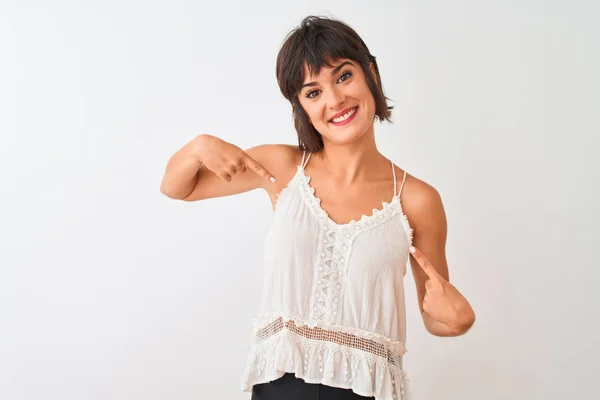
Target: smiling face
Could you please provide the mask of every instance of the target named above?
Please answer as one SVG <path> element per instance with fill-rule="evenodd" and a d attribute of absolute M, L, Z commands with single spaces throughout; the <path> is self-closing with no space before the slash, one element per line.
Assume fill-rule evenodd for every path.
<path fill-rule="evenodd" d="M 322 135 L 324 143 L 328 141 L 338 144 L 349 143 L 361 137 L 368 132 L 372 132 L 373 128 L 375 111 L 375 101 L 365 79 L 364 72 L 357 62 L 347 59 L 342 59 L 331 62 L 332 67 L 324 65 L 317 75 L 311 75 L 307 65 L 304 65 L 304 80 L 303 85 L 298 95 L 298 99 L 313 126 Z"/>

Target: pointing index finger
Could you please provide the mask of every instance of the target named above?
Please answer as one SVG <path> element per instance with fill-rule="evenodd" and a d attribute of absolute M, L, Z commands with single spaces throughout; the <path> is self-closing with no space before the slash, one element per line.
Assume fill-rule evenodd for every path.
<path fill-rule="evenodd" d="M 264 178 L 269 180 L 270 182 L 275 183 L 275 179 L 273 175 L 268 171 L 259 163 L 247 154 L 244 160 L 244 163 L 247 167 L 260 176 Z"/>
<path fill-rule="evenodd" d="M 411 246 L 409 250 L 415 259 L 429 278 L 436 279 L 440 278 L 440 276 L 431 263 L 415 246 Z"/>

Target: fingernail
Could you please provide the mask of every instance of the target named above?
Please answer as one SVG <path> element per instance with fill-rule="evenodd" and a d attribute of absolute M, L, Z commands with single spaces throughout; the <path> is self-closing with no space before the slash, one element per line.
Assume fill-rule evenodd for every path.
<path fill-rule="evenodd" d="M 412 246 L 410 247 L 409 248 L 410 252 L 413 253 L 414 253 L 416 249 L 414 249 L 416 248 Z"/>
<path fill-rule="evenodd" d="M 269 179 L 272 183 L 275 183 L 275 178 L 271 176 Z"/>

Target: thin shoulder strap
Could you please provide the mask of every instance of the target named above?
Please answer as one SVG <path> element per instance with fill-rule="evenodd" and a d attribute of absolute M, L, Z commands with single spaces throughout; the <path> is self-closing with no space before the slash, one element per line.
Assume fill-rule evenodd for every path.
<path fill-rule="evenodd" d="M 403 179 L 401 184 L 400 189 L 398 193 L 398 196 L 400 196 L 402 189 L 406 179 L 407 174 L 405 170 L 404 173 Z"/>
<path fill-rule="evenodd" d="M 305 158 L 306 154 L 306 150 L 304 150 L 302 159 L 301 166 L 303 169 L 305 168 L 312 154 L 311 152 L 307 155 L 309 156 Z"/>
<path fill-rule="evenodd" d="M 397 185 L 396 178 L 395 167 L 392 161 L 390 161 L 391 163 L 392 171 L 393 175 L 394 189 L 393 194 L 394 192 L 394 196 L 396 196 Z"/>
<path fill-rule="evenodd" d="M 391 162 L 392 166 L 393 177 L 394 183 L 394 196 L 396 196 L 397 184 L 396 174 L 395 171 L 395 167 L 393 163 L 394 162 Z M 407 173 L 404 171 L 403 179 L 399 190 L 397 194 L 398 196 L 399 197 L 401 193 L 403 186 L 405 182 Z"/>

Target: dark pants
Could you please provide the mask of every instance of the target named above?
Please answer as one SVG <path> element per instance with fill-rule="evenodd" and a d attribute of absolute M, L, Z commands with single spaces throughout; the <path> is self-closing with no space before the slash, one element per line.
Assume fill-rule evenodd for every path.
<path fill-rule="evenodd" d="M 361 396 L 355 393 L 350 389 L 345 389 L 332 387 L 320 384 L 310 384 L 290 373 L 287 373 L 280 378 L 274 381 L 266 383 L 254 385 L 251 400 L 363 400 L 370 399 L 374 400 L 374 397 L 367 397 Z"/>

